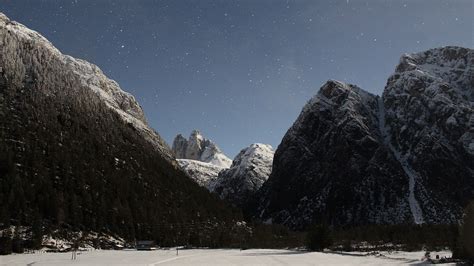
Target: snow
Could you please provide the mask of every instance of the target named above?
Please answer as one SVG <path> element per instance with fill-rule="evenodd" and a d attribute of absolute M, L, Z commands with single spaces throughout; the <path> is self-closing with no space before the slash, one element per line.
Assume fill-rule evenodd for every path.
<path fill-rule="evenodd" d="M 272 146 L 270 145 L 258 143 L 254 143 L 240 151 L 239 153 L 234 159 L 230 168 L 222 171 L 219 175 L 213 192 L 217 193 L 222 199 L 226 199 L 235 204 L 239 205 L 248 200 L 249 194 L 255 193 L 263 184 L 268 178 L 271 173 L 274 154 Z"/>
<path fill-rule="evenodd" d="M 236 167 L 238 168 L 236 173 L 233 175 L 236 175 L 241 172 L 244 171 L 250 167 L 254 168 L 253 171 L 257 172 L 261 172 L 261 175 L 266 175 L 267 177 L 271 173 L 271 169 L 274 153 L 272 146 L 267 144 L 255 143 L 244 149 L 234 158 L 234 162 L 231 168 Z"/>
<path fill-rule="evenodd" d="M 215 154 L 211 157 L 209 157 L 208 161 L 209 163 L 219 167 L 225 168 L 229 168 L 232 162 L 227 156 L 221 153 L 217 153 L 219 154 Z M 203 154 L 204 156 L 204 153 Z"/>
<path fill-rule="evenodd" d="M 225 155 L 214 142 L 206 138 L 197 130 L 193 130 L 187 141 L 180 133 L 176 136 L 173 142 L 172 149 L 177 159 L 186 159 L 195 160 L 203 162 L 210 163 L 216 166 L 223 168 L 229 168 L 233 161 Z"/>
<path fill-rule="evenodd" d="M 197 160 L 183 159 L 176 159 L 179 165 L 195 182 L 201 186 L 206 188 L 210 191 L 213 191 L 218 177 L 219 172 L 220 172 L 226 168 L 210 163 L 202 162 Z"/>
<path fill-rule="evenodd" d="M 408 198 L 410 209 L 412 213 L 414 220 L 415 224 L 421 224 L 424 222 L 421 208 L 415 196 L 415 190 L 416 180 L 420 178 L 415 171 L 411 168 L 405 156 L 402 156 L 400 152 L 395 149 L 390 140 L 390 134 L 385 125 L 385 110 L 383 100 L 380 96 L 379 98 L 379 113 L 378 111 L 379 127 L 380 131 L 385 144 L 389 147 L 395 157 L 400 163 L 404 171 L 409 178 L 409 193 Z"/>
<path fill-rule="evenodd" d="M 45 38 L 38 33 L 17 22 L 11 21 L 4 14 L 0 13 L 0 52 L 5 55 L 1 60 L 3 74 L 17 87 L 22 87 L 24 80 L 30 79 L 27 73 L 35 73 L 35 82 L 37 87 L 43 90 L 46 95 L 55 95 L 58 88 L 68 88 L 71 95 L 84 94 L 88 96 L 93 94 L 101 100 L 109 108 L 120 116 L 122 120 L 136 128 L 138 132 L 168 159 L 172 158 L 171 153 L 162 139 L 147 123 L 142 109 L 133 96 L 121 89 L 117 82 L 106 77 L 99 67 L 86 61 L 63 54 L 57 49 Z"/>
<path fill-rule="evenodd" d="M 423 221 L 431 223 L 450 223 L 457 222 L 462 212 L 461 203 L 451 197 L 440 193 L 434 193 L 435 182 L 431 182 L 432 177 L 430 163 L 437 161 L 454 161 L 458 166 L 452 166 L 446 165 L 447 169 L 442 174 L 448 183 L 452 178 L 469 178 L 472 171 L 469 155 L 474 154 L 474 150 L 469 145 L 474 142 L 472 130 L 474 93 L 472 85 L 472 78 L 474 74 L 473 61 L 474 50 L 467 48 L 447 46 L 403 56 L 393 75 L 389 78 L 383 95 L 385 106 L 385 119 L 389 125 L 391 139 L 392 150 L 410 179 L 409 185 L 410 189 L 409 201 L 412 212 L 416 215 L 420 216 L 415 196 L 423 208 Z M 454 177 L 449 174 L 457 167 L 463 167 L 465 175 Z M 463 184 L 453 183 L 453 190 L 464 190 Z"/>
<path fill-rule="evenodd" d="M 166 265 L 316 265 L 401 265 L 423 263 L 424 251 L 410 252 L 377 252 L 373 253 L 353 252 L 338 253 L 334 252 L 310 252 L 290 250 L 252 249 L 248 250 L 228 249 L 193 249 L 179 250 L 178 256 L 175 249 L 160 249 L 152 251 L 119 250 L 100 250 L 79 252 L 76 260 L 71 260 L 71 253 L 49 253 L 19 254 L 0 256 L 0 265 L 33 265 L 37 266 L 46 265 Z M 451 253 L 447 251 L 430 253 L 432 258 L 438 255 L 442 257 L 451 257 Z"/>

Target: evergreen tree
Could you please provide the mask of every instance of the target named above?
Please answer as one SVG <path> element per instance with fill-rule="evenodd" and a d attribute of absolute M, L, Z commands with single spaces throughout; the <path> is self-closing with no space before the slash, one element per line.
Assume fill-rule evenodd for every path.
<path fill-rule="evenodd" d="M 470 201 L 472 202 L 466 207 L 465 211 L 462 225 L 460 231 L 459 246 L 461 250 L 459 250 L 457 255 L 462 258 L 467 259 L 474 262 L 474 201 Z"/>
<path fill-rule="evenodd" d="M 0 236 L 0 255 L 7 255 L 12 253 L 12 241 L 10 237 L 8 236 L 2 235 L 4 236 Z"/>
<path fill-rule="evenodd" d="M 313 225 L 307 234 L 306 243 L 306 245 L 309 250 L 316 251 L 321 251 L 331 246 L 333 242 L 333 236 L 331 231 L 330 228 L 325 225 Z"/>

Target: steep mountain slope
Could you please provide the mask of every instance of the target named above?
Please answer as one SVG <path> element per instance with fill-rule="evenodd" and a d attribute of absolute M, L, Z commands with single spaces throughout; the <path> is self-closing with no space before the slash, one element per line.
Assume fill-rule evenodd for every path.
<path fill-rule="evenodd" d="M 227 169 L 213 164 L 199 161 L 195 160 L 185 159 L 177 159 L 178 163 L 183 170 L 199 185 L 207 189 L 212 192 L 214 189 L 219 173 L 225 169 Z"/>
<path fill-rule="evenodd" d="M 201 225 L 206 222 L 218 227 L 218 221 L 232 221 L 235 217 L 233 211 L 188 178 L 178 167 L 170 150 L 155 131 L 147 125 L 142 109 L 131 95 L 121 90 L 116 82 L 108 79 L 95 65 L 63 55 L 39 34 L 0 14 L 0 203 L 0 227 L 15 225 L 25 225 L 45 231 L 57 228 L 66 228 L 71 230 L 102 231 L 115 233 L 129 239 L 139 238 L 156 239 L 162 244 L 171 244 L 183 229 L 179 224 L 192 222 Z"/>
<path fill-rule="evenodd" d="M 220 197 L 238 206 L 243 206 L 263 184 L 268 178 L 271 172 L 274 152 L 272 147 L 269 145 L 256 143 L 240 151 L 238 155 L 234 159 L 231 167 L 220 172 L 215 185 L 213 192 L 217 193 Z"/>
<path fill-rule="evenodd" d="M 275 154 L 272 173 L 260 192 L 261 196 L 257 215 L 262 219 L 285 224 L 296 229 L 301 229 L 314 222 L 324 222 L 336 225 L 376 223 L 401 223 L 410 221 L 411 217 L 408 207 L 408 202 L 404 197 L 408 192 L 403 171 L 388 149 L 384 145 L 378 126 L 377 107 L 377 96 L 368 93 L 355 86 L 336 81 L 328 81 L 320 90 L 318 94 L 308 102 L 295 122 L 285 135 Z"/>
<path fill-rule="evenodd" d="M 287 132 L 275 154 L 272 174 L 259 192 L 255 215 L 265 220 L 285 224 L 300 230 L 313 222 L 326 222 L 334 225 L 383 224 L 408 222 L 421 223 L 450 223 L 459 221 L 462 206 L 474 196 L 473 153 L 473 70 L 474 62 L 472 50 L 458 47 L 444 47 L 416 54 L 403 56 L 393 75 L 389 79 L 382 98 L 366 92 L 355 86 L 333 81 L 326 83 L 315 97 L 309 101 L 294 124 Z"/>
<path fill-rule="evenodd" d="M 445 47 L 414 54 L 403 55 L 395 72 L 389 79 L 383 95 L 384 101 L 386 125 L 390 144 L 401 161 L 410 180 L 413 192 L 421 206 L 424 221 L 437 223 L 450 222 L 456 222 L 462 213 L 460 207 L 465 205 L 474 195 L 474 50 L 457 47 Z"/>
<path fill-rule="evenodd" d="M 173 142 L 172 149 L 177 159 L 186 159 L 195 160 L 208 163 L 225 168 L 231 167 L 232 160 L 227 157 L 219 148 L 215 143 L 210 140 L 205 138 L 199 131 L 193 130 L 190 135 L 189 139 L 187 140 L 180 134 L 176 136 Z"/>

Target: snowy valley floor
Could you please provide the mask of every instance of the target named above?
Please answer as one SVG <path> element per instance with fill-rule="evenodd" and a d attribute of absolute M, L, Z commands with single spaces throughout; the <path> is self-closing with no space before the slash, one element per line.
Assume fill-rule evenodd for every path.
<path fill-rule="evenodd" d="M 418 265 L 422 264 L 423 251 L 415 252 L 381 252 L 377 255 L 367 255 L 363 253 L 355 252 L 339 254 L 314 252 L 303 252 L 284 250 L 277 250 L 257 249 L 240 251 L 233 249 L 217 249 L 213 250 L 201 249 L 180 250 L 178 257 L 175 250 L 137 251 L 133 250 L 113 251 L 90 251 L 79 253 L 76 260 L 71 260 L 71 253 L 43 253 L 0 256 L 0 265 L 32 265 L 36 266 L 43 265 L 387 265 L 393 264 L 404 265 Z M 451 257 L 451 252 L 432 252 L 432 257 L 438 255 Z"/>

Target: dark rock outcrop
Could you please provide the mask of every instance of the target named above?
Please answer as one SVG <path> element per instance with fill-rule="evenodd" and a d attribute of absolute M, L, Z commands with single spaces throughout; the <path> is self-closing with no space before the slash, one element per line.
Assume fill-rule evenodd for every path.
<path fill-rule="evenodd" d="M 355 86 L 334 81 L 327 82 L 315 97 L 307 103 L 297 120 L 285 135 L 275 154 L 272 174 L 259 192 L 258 198 L 254 204 L 254 215 L 266 221 L 285 224 L 296 229 L 301 229 L 312 223 L 324 222 L 335 225 L 388 224 L 409 222 L 420 223 L 451 223 L 459 221 L 463 204 L 474 197 L 473 152 L 474 147 L 473 112 L 474 77 L 473 72 L 473 50 L 456 47 L 444 47 L 402 57 L 396 71 L 389 79 L 382 98 L 370 94 Z"/>

